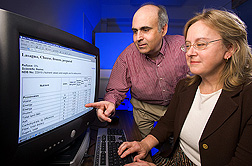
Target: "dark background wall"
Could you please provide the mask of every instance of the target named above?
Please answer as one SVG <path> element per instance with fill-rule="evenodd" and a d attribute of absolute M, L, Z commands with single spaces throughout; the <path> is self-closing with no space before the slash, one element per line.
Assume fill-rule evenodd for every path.
<path fill-rule="evenodd" d="M 149 0 L 0 0 L 0 8 L 8 10 L 36 20 L 68 32 L 85 40 L 95 45 L 100 49 L 101 69 L 101 78 L 100 93 L 99 97 L 103 98 L 110 73 L 114 63 L 121 52 L 132 42 L 131 21 L 136 10 L 144 3 L 151 1 Z M 236 12 L 248 26 L 248 34 L 249 42 L 252 43 L 252 23 L 250 20 L 252 17 L 252 12 L 251 8 L 252 4 L 252 0 L 151 0 L 153 2 L 157 4 L 161 4 L 166 7 L 169 17 L 169 25 L 168 34 L 172 35 L 177 34 L 182 35 L 184 25 L 196 12 L 200 12 L 204 8 L 226 9 Z"/>
<path fill-rule="evenodd" d="M 252 19 L 251 21 L 252 17 L 252 0 L 245 0 L 245 2 L 239 5 L 233 9 L 235 13 L 237 13 L 238 16 L 244 21 L 247 26 L 248 36 L 248 41 L 251 46 L 252 42 Z"/>
<path fill-rule="evenodd" d="M 50 25 L 68 32 L 98 46 L 101 52 L 101 69 L 111 69 L 116 59 L 121 52 L 128 44 L 132 42 L 131 23 L 134 12 L 138 9 L 140 5 L 150 0 L 0 0 L 0 8 L 8 10 L 28 17 Z M 182 34 L 183 27 L 187 20 L 193 16 L 195 12 L 199 12 L 204 8 L 215 8 L 219 9 L 224 8 L 231 10 L 232 2 L 231 0 L 151 0 L 155 3 L 164 5 L 167 9 L 170 20 L 168 34 Z M 118 40 L 122 41 L 124 42 L 118 42 Z"/>

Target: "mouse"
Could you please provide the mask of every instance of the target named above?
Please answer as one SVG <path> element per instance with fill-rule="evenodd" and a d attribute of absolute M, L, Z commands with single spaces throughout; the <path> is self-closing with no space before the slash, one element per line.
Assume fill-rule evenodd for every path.
<path fill-rule="evenodd" d="M 119 120 L 119 117 L 117 116 L 113 116 L 111 117 L 110 117 L 112 121 L 111 120 L 110 124 L 118 124 Z"/>

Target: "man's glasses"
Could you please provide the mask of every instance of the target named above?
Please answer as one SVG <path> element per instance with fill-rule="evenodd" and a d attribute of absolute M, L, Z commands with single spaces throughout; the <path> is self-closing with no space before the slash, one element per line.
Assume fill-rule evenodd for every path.
<path fill-rule="evenodd" d="M 189 42 L 187 42 L 180 47 L 182 51 L 187 52 L 188 52 L 192 45 L 196 50 L 203 50 L 207 47 L 209 43 L 212 43 L 223 39 L 216 39 L 218 40 L 213 40 L 208 42 L 203 40 L 200 40 L 196 42 L 193 44 L 192 44 Z"/>

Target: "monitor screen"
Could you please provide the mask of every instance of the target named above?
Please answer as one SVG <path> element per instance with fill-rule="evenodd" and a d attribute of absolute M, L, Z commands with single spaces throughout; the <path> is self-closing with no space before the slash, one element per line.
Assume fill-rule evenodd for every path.
<path fill-rule="evenodd" d="M 95 121 L 96 115 L 95 109 L 89 108 L 85 108 L 84 104 L 97 101 L 99 89 L 99 72 L 100 68 L 99 57 L 99 49 L 93 45 L 82 39 L 59 29 L 50 26 L 28 18 L 2 9 L 0 9 L 0 96 L 0 130 L 3 135 L 1 138 L 1 149 L 4 153 L 1 157 L 2 165 L 36 165 L 42 161 L 46 161 L 53 157 L 59 152 L 65 149 L 81 138 L 86 132 L 88 128 Z"/>
<path fill-rule="evenodd" d="M 61 45 L 22 35 L 19 38 L 20 60 L 20 94 L 19 125 L 19 134 L 18 143 L 21 143 L 50 131 L 77 118 L 91 110 L 93 108 L 86 108 L 85 104 L 95 101 L 96 75 L 96 56 L 80 51 L 62 46 Z"/>

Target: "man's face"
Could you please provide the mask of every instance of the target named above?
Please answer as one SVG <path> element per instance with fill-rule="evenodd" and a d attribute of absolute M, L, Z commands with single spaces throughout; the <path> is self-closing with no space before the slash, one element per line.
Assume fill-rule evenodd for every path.
<path fill-rule="evenodd" d="M 150 58 L 157 56 L 157 55 L 161 48 L 162 44 L 162 37 L 167 33 L 162 29 L 160 33 L 158 30 L 158 8 L 154 6 L 145 6 L 141 8 L 135 13 L 132 23 L 133 36 L 133 40 L 140 53 L 147 54 Z"/>

